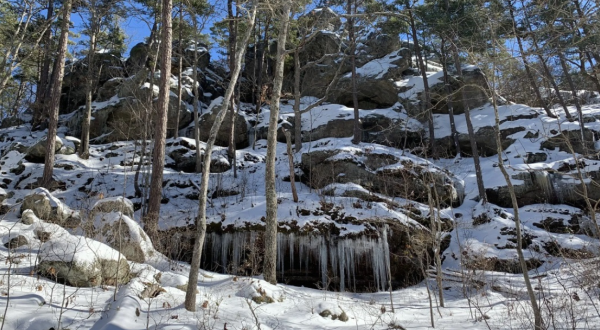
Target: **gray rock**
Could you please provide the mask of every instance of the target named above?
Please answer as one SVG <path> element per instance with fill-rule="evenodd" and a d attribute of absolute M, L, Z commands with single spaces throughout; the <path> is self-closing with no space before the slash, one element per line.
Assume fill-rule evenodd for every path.
<path fill-rule="evenodd" d="M 301 167 L 308 179 L 307 184 L 316 189 L 321 189 L 332 183 L 355 183 L 370 191 L 394 197 L 400 197 L 422 202 L 427 200 L 427 192 L 431 183 L 435 186 L 442 203 L 449 204 L 461 203 L 463 197 L 461 187 L 455 187 L 456 183 L 460 181 L 451 174 L 430 165 L 429 167 L 405 159 L 401 161 L 392 155 L 375 153 L 366 153 L 352 154 L 345 151 L 335 150 L 317 150 L 302 154 Z"/>
<path fill-rule="evenodd" d="M 13 249 L 29 244 L 29 243 L 26 237 L 22 235 L 18 235 L 18 236 L 11 239 L 6 243 L 4 245 L 6 248 Z"/>
<path fill-rule="evenodd" d="M 237 149 L 242 149 L 249 146 L 248 124 L 243 114 L 236 114 L 235 127 L 235 143 Z M 207 141 L 217 114 L 221 107 L 220 105 L 215 105 L 200 117 L 200 129 L 199 127 L 201 141 Z M 231 128 L 231 113 L 228 111 L 219 129 L 215 143 L 218 146 L 229 146 L 229 139 Z M 193 138 L 193 129 L 186 130 L 186 137 Z"/>
<path fill-rule="evenodd" d="M 130 269 L 126 259 L 118 252 L 103 244 L 84 237 L 74 236 L 64 232 L 53 236 L 40 247 L 38 269 L 40 275 L 55 281 L 63 282 L 68 285 L 76 287 L 89 287 L 103 285 L 114 285 L 126 283 L 129 279 Z"/>
<path fill-rule="evenodd" d="M 38 188 L 24 198 L 20 210 L 22 216 L 26 210 L 31 210 L 35 216 L 41 219 L 56 223 L 61 224 L 69 217 L 67 210 L 69 210 L 64 205 L 47 190 L 43 188 Z"/>
<path fill-rule="evenodd" d="M 47 137 L 44 137 L 36 143 L 27 149 L 25 157 L 28 161 L 33 162 L 39 163 L 39 162 L 43 163 L 47 152 L 46 147 L 47 141 Z M 56 137 L 55 148 L 55 152 L 57 152 L 61 149 L 63 145 L 62 140 L 58 137 Z"/>
<path fill-rule="evenodd" d="M 96 202 L 92 208 L 91 211 L 92 214 L 98 213 L 102 213 L 119 212 L 129 217 L 133 217 L 134 211 L 133 204 L 130 200 L 126 198 L 121 196 L 115 197 L 110 197 L 102 199 Z"/>

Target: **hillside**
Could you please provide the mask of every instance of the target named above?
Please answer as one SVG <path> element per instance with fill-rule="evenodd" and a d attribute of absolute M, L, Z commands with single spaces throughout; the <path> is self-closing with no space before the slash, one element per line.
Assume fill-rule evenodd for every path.
<path fill-rule="evenodd" d="M 216 62 L 205 61 L 200 82 L 194 87 L 191 67 L 183 71 L 184 98 L 180 105 L 172 92 L 160 219 L 161 242 L 153 245 L 142 228 L 146 199 L 136 193 L 136 181 L 146 194 L 151 167 L 151 141 L 146 134 L 153 113 L 143 102 L 159 92 L 145 68 L 104 80 L 97 93 L 92 111 L 90 159 L 78 157 L 82 101 L 76 90 L 83 71 L 74 62 L 65 78 L 54 168 L 55 186 L 49 190 L 39 187 L 45 153 L 46 129 L 33 129 L 28 113 L 3 120 L 0 132 L 1 255 L 0 307 L 4 329 L 43 330 L 64 329 L 429 329 L 431 316 L 441 329 L 532 329 L 533 318 L 516 252 L 515 216 L 506 182 L 498 166 L 494 108 L 486 75 L 472 65 L 450 73 L 453 83 L 446 89 L 441 68 L 431 61 L 428 66 L 428 82 L 434 92 L 433 126 L 439 157 L 431 157 L 425 143 L 429 138 L 423 95 L 424 83 L 407 48 L 400 47 L 379 56 L 364 42 L 366 54 L 357 68 L 362 142 L 353 145 L 354 109 L 348 106 L 348 71 L 337 82 L 328 74 L 337 67 L 335 61 L 320 68 L 320 75 L 304 75 L 302 84 L 316 89 L 301 98 L 301 110 L 325 95 L 327 100 L 295 120 L 292 96 L 281 101 L 276 165 L 278 204 L 278 285 L 261 280 L 264 229 L 266 137 L 270 110 L 266 103 L 259 110 L 243 96 L 235 118 L 225 118 L 228 125 L 235 121 L 236 148 L 234 161 L 227 155 L 229 125 L 221 129 L 212 158 L 207 215 L 208 229 L 200 271 L 198 312 L 186 312 L 183 304 L 195 231 L 200 175 L 195 173 L 196 153 L 204 154 L 208 132 L 221 103 L 225 74 Z M 546 325 L 553 328 L 600 328 L 599 245 L 595 210 L 600 199 L 598 145 L 600 130 L 600 105 L 592 102 L 582 107 L 583 128 L 556 104 L 553 118 L 540 108 L 509 102 L 495 94 L 501 103 L 497 108 L 504 161 L 517 196 L 525 257 Z M 480 202 L 464 110 L 472 119 L 488 202 Z M 290 170 L 284 130 L 301 131 L 302 150 L 292 153 L 294 174 Z M 193 90 L 201 91 L 200 149 L 194 143 Z M 452 105 L 462 156 L 456 152 L 448 115 L 448 106 Z M 114 72 L 125 72 L 135 53 L 126 61 L 110 57 Z M 323 30 L 313 42 L 323 46 L 340 36 Z M 435 282 L 435 254 L 441 252 L 442 288 Z M 322 94 L 325 77 L 336 84 L 330 95 Z M 290 176 L 294 176 L 299 202 L 293 200 Z M 438 307 L 440 290 L 444 293 L 445 307 Z M 179 84 L 175 75 L 171 77 L 172 90 Z"/>

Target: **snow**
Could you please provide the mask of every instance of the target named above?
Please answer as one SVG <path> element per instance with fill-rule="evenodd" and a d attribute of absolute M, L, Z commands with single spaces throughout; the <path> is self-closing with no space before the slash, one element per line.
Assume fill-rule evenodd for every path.
<path fill-rule="evenodd" d="M 300 267 L 307 267 L 308 254 L 315 254 L 320 285 L 334 279 L 342 290 L 335 292 L 285 284 L 269 284 L 258 275 L 229 275 L 200 270 L 199 282 L 189 284 L 198 288 L 197 311 L 185 311 L 183 287 L 188 284 L 189 265 L 158 253 L 142 233 L 140 199 L 135 195 L 133 182 L 142 141 L 125 141 L 91 146 L 89 160 L 81 160 L 75 155 L 56 155 L 56 165 L 72 164 L 72 171 L 56 166 L 54 175 L 65 183 L 63 188 L 50 192 L 42 188 L 30 189 L 39 179 L 43 165 L 27 162 L 17 147 L 42 139 L 46 131 L 33 131 L 26 125 L 1 130 L 2 165 L 0 194 L 7 195 L 3 204 L 10 207 L 0 220 L 0 311 L 7 308 L 5 329 L 46 330 L 51 327 L 74 329 L 258 329 L 304 329 L 393 329 L 397 324 L 409 329 L 431 329 L 428 293 L 437 294 L 437 284 L 432 277 L 407 288 L 387 292 L 386 260 L 411 256 L 389 256 L 389 244 L 380 231 L 367 238 L 365 220 L 386 219 L 410 228 L 425 228 L 407 210 L 427 220 L 431 213 L 430 206 L 396 196 L 378 195 L 360 184 L 335 182 L 317 190 L 297 181 L 299 203 L 292 201 L 290 183 L 282 179 L 290 174 L 285 144 L 278 143 L 276 164 L 278 203 L 277 218 L 283 228 L 307 228 L 315 224 L 336 224 L 331 215 L 313 212 L 301 217 L 295 213 L 300 210 L 317 211 L 325 202 L 338 206 L 347 217 L 357 219 L 339 227 L 339 236 L 333 245 L 322 235 L 279 234 L 278 239 L 278 267 L 285 272 L 287 256 L 300 259 Z M 417 164 L 435 172 L 450 173 L 457 189 L 464 189 L 464 203 L 432 210 L 434 215 L 455 226 L 446 234 L 450 239 L 442 255 L 444 308 L 434 309 L 436 329 L 531 329 L 531 312 L 522 275 L 490 269 L 469 269 L 474 262 L 517 261 L 514 245 L 515 210 L 479 202 L 472 158 L 424 159 L 408 151 L 367 143 L 353 144 L 349 138 L 330 138 L 304 143 L 302 152 L 331 151 L 330 161 L 350 160 L 364 164 L 365 154 L 393 155 L 398 161 L 369 171 L 404 170 L 407 164 Z M 519 223 L 531 241 L 524 250 L 526 260 L 544 262 L 530 271 L 548 325 L 554 328 L 597 328 L 600 323 L 598 277 L 600 247 L 589 212 L 570 205 L 533 204 L 519 208 Z M 81 236 L 81 229 L 66 229 L 39 219 L 29 211 L 20 216 L 33 222 L 30 226 L 19 221 L 19 203 L 30 193 L 43 194 L 65 216 L 89 211 L 106 202 L 124 202 L 133 212 L 132 218 L 114 211 L 95 216 L 93 223 L 125 221 L 132 239 L 153 255 L 143 263 L 130 262 L 133 280 L 119 287 L 72 288 L 35 275 L 38 260 L 72 261 L 91 264 L 99 258 L 113 260 L 124 258 L 119 252 L 96 240 Z M 207 243 L 223 270 L 235 268 L 244 261 L 244 252 L 257 241 L 256 232 L 241 229 L 262 224 L 266 210 L 264 180 L 266 141 L 258 140 L 255 147 L 237 150 L 238 179 L 230 172 L 210 174 L 209 196 L 218 191 L 233 191 L 237 194 L 209 198 L 208 225 L 239 230 L 222 234 L 208 233 Z M 550 118 L 541 109 L 515 104 L 499 105 L 500 129 L 525 128 L 507 137 L 516 140 L 501 154 L 515 186 L 524 184 L 513 176 L 524 173 L 538 175 L 576 164 L 573 154 L 558 150 L 542 150 L 541 142 L 566 130 L 579 130 L 579 121 L 568 121 L 560 107 L 552 108 L 559 118 Z M 159 228 L 185 228 L 194 223 L 197 212 L 196 188 L 201 186 L 199 175 L 165 168 L 163 194 L 170 201 L 162 206 Z M 353 120 L 353 109 L 341 105 L 325 103 L 302 115 L 302 130 L 308 132 L 338 119 Z M 413 119 L 399 103 L 387 109 L 359 110 L 359 117 L 386 116 L 414 131 L 425 129 L 422 123 Z M 506 187 L 496 155 L 481 158 L 485 188 Z M 369 263 L 373 267 L 370 275 L 375 283 L 373 293 L 345 292 L 354 288 L 356 267 Z M 424 84 L 420 76 L 413 76 L 397 81 L 401 98 L 417 101 Z M 489 104 L 470 110 L 475 132 L 494 125 L 494 108 Z M 600 133 L 600 104 L 584 105 L 585 128 Z M 436 138 L 451 136 L 448 115 L 433 115 Z M 550 253 L 546 246 L 555 243 L 568 252 L 589 253 L 591 257 L 583 260 Z M 390 57 L 362 67 L 364 74 L 381 75 Z M 194 145 L 192 138 L 168 139 L 167 155 L 186 144 Z M 293 120 L 293 100 L 281 106 L 280 125 Z M 160 285 L 164 290 L 154 298 L 139 297 L 148 285 Z M 544 152 L 548 160 L 530 164 L 524 162 L 528 152 Z M 22 235 L 29 244 L 10 249 L 3 245 Z M 552 231 L 544 229 L 543 221 L 561 222 L 567 229 Z M 455 115 L 457 131 L 467 133 L 465 115 Z M 115 95 L 110 101 L 94 103 L 94 112 L 120 101 Z M 583 172 L 599 171 L 600 161 L 586 161 Z M 259 114 L 257 129 L 267 126 L 269 108 Z M 227 162 L 225 147 L 216 147 L 213 159 Z M 327 310 L 336 315 L 346 313 L 348 322 L 318 315 Z M 141 166 L 141 185 L 145 187 L 151 164 Z M 563 170 L 564 182 L 575 182 L 575 170 Z M 442 72 L 427 72 L 430 83 L 442 81 Z M 38 237 L 40 232 L 51 232 L 51 239 L 43 243 Z M 362 193 L 375 197 L 368 203 L 354 196 Z M 569 228 L 573 221 L 592 235 Z M 251 300 L 265 295 L 274 300 L 270 303 Z M 208 109 L 217 109 L 223 99 L 215 99 Z M 302 97 L 302 109 L 316 99 Z M 76 143 L 62 129 L 59 138 Z M 535 138 L 525 138 L 528 132 L 540 134 Z M 292 155 L 297 164 L 302 154 Z M 167 156 L 167 165 L 176 162 Z M 256 114 L 244 113 L 248 120 Z M 22 174 L 13 173 L 21 165 Z M 185 156 L 194 157 L 193 149 Z M 363 208 L 352 207 L 363 202 Z"/>

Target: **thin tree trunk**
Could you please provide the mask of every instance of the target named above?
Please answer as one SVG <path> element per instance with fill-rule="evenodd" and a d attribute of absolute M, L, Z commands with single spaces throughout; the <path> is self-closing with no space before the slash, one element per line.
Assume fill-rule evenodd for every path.
<path fill-rule="evenodd" d="M 299 52 L 299 46 L 296 46 L 294 53 L 294 104 L 293 108 L 294 114 L 294 134 L 295 152 L 299 152 L 302 148 L 302 114 L 300 109 L 301 103 L 300 77 L 301 73 L 300 67 Z"/>
<path fill-rule="evenodd" d="M 85 110 L 82 122 L 81 141 L 79 153 L 81 159 L 89 159 L 89 144 L 90 126 L 92 107 L 93 92 L 96 76 L 94 58 L 95 60 L 96 44 L 96 36 L 98 29 L 95 7 L 95 1 L 90 3 L 91 8 L 90 9 L 91 15 L 90 19 L 91 23 L 90 30 L 90 36 L 88 52 L 88 72 L 86 84 L 86 99 Z"/>
<path fill-rule="evenodd" d="M 475 136 L 473 126 L 470 115 L 470 110 L 465 98 L 466 98 L 465 94 L 463 89 L 461 89 L 462 98 L 465 114 L 466 123 L 472 151 L 472 155 L 474 163 L 479 197 L 483 204 L 487 203 L 487 198 L 484 185 L 482 173 L 478 151 L 476 142 L 474 136 Z M 456 45 L 453 45 L 453 53 L 457 74 L 462 81 L 463 76 L 462 71 L 462 67 L 460 59 Z M 494 94 L 494 91 L 491 92 Z"/>
<path fill-rule="evenodd" d="M 234 72 L 236 63 L 235 62 L 234 54 L 236 53 L 237 31 L 237 25 L 236 18 L 233 13 L 233 9 L 232 0 L 228 0 L 229 37 L 229 64 L 230 72 Z M 235 134 L 236 112 L 236 94 L 235 91 L 230 102 L 230 127 L 228 149 L 227 148 L 228 157 L 233 170 L 236 165 L 235 162 L 236 143 Z M 235 178 L 237 173 L 234 169 L 234 176 Z"/>
<path fill-rule="evenodd" d="M 257 83 L 255 111 L 256 115 L 256 124 L 258 124 L 258 120 L 262 105 L 263 101 L 263 67 L 265 63 L 265 55 L 269 49 L 269 42 L 268 38 L 269 36 L 269 27 L 271 18 L 268 16 L 266 21 L 264 35 L 262 43 L 263 47 L 260 55 L 260 59 L 258 63 L 258 67 L 257 72 L 258 72 Z M 257 136 L 257 131 L 258 130 L 254 129 L 254 133 L 253 144 L 252 148 L 255 149 L 255 147 Z"/>
<path fill-rule="evenodd" d="M 165 150 L 167 127 L 167 119 L 169 104 L 172 48 L 172 0 L 162 0 L 161 49 L 160 55 L 161 59 L 161 64 L 159 87 L 159 91 L 154 136 L 154 148 L 152 156 L 152 172 L 151 176 L 148 209 L 148 213 L 146 216 L 145 227 L 154 244 L 159 245 L 160 241 L 158 238 L 158 222 L 162 197 L 162 188 L 163 174 L 165 159 Z"/>
<path fill-rule="evenodd" d="M 273 284 L 277 283 L 276 276 L 277 246 L 277 210 L 278 206 L 275 185 L 275 174 L 277 138 L 277 130 L 280 105 L 280 98 L 283 81 L 284 67 L 286 52 L 285 48 L 289 23 L 289 18 L 292 2 L 291 0 L 284 0 L 282 4 L 279 33 L 277 47 L 277 55 L 274 73 L 274 82 L 271 103 L 267 141 L 266 171 L 265 176 L 266 215 L 265 226 L 265 253 L 263 269 L 264 279 Z"/>
<path fill-rule="evenodd" d="M 527 55 L 524 49 L 521 36 L 517 29 L 517 24 L 515 19 L 514 14 L 513 6 L 510 0 L 508 0 L 508 7 L 512 22 L 513 31 L 515 35 L 518 45 L 521 56 L 521 59 L 524 65 L 524 66 L 528 80 L 538 101 L 546 113 L 549 117 L 556 118 L 556 115 L 553 114 L 541 94 L 539 87 L 536 82 L 533 74 L 531 70 L 529 62 L 527 59 Z"/>
<path fill-rule="evenodd" d="M 249 26 L 244 36 L 243 41 L 235 55 L 235 60 L 237 64 L 235 70 L 232 74 L 230 83 L 223 99 L 223 103 L 216 117 L 210 132 L 206 147 L 204 159 L 204 165 L 202 169 L 202 182 L 199 200 L 199 206 L 198 215 L 196 219 L 196 239 L 194 245 L 193 254 L 190 266 L 189 280 L 184 303 L 186 310 L 191 311 L 196 311 L 196 295 L 198 276 L 206 230 L 206 208 L 210 170 L 210 164 L 212 151 L 218 132 L 228 110 L 230 100 L 234 92 L 235 87 L 240 71 L 241 63 L 245 53 L 246 47 L 252 33 L 253 25 L 255 21 L 257 8 L 257 0 L 253 0 L 247 23 Z"/>
<path fill-rule="evenodd" d="M 356 63 L 356 40 L 354 28 L 354 20 L 352 17 L 356 10 L 356 4 L 355 0 L 347 0 L 347 13 L 351 16 L 347 17 L 348 25 L 350 48 L 351 75 L 352 97 L 354 112 L 354 123 L 352 144 L 359 144 L 362 139 L 362 134 L 360 124 L 360 117 L 358 100 L 356 78 L 357 80 Z"/>
<path fill-rule="evenodd" d="M 579 97 L 577 93 L 576 87 L 570 75 L 568 65 L 567 67 L 566 60 L 564 55 L 561 51 L 557 51 L 557 55 L 566 80 L 571 90 L 572 96 L 574 100 L 578 116 L 578 121 L 579 119 L 581 137 L 582 145 L 584 145 L 583 142 L 585 142 L 584 125 L 583 118 L 582 109 Z"/>
<path fill-rule="evenodd" d="M 180 109 L 182 102 L 182 90 L 183 88 L 182 83 L 183 59 L 184 55 L 182 31 L 183 11 L 183 4 L 179 4 L 179 27 L 178 36 L 179 46 L 178 44 L 179 57 L 178 70 L 179 68 L 178 77 L 178 81 L 177 108 L 175 119 L 174 130 L 174 134 L 173 136 L 176 140 L 179 136 L 179 115 Z"/>
<path fill-rule="evenodd" d="M 298 203 L 298 196 L 295 184 L 295 176 L 294 163 L 292 147 L 291 138 L 291 133 L 288 129 L 284 129 L 284 134 L 286 138 L 287 152 L 289 165 L 290 175 L 290 182 L 292 193 L 294 203 Z"/>
<path fill-rule="evenodd" d="M 34 128 L 42 123 L 44 115 L 45 104 L 48 102 L 47 97 L 48 97 L 47 93 L 50 82 L 50 72 L 52 48 L 52 29 L 48 28 L 45 32 L 43 37 L 44 49 L 43 60 L 41 70 L 39 83 L 37 84 L 36 95 L 36 100 L 34 104 L 34 110 L 32 126 Z M 54 10 L 54 0 L 48 0 L 47 18 L 46 19 L 47 23 L 50 23 L 52 19 Z"/>
<path fill-rule="evenodd" d="M 514 187 L 512 184 L 510 176 L 505 168 L 502 155 L 503 151 L 501 146 L 500 123 L 498 110 L 495 93 L 492 93 L 492 102 L 495 114 L 496 142 L 497 146 L 498 166 L 502 173 L 507 184 L 507 187 L 510 195 L 513 208 L 516 233 L 516 248 L 519 262 L 523 275 L 524 280 L 529 298 L 534 314 L 534 330 L 543 330 L 541 314 L 529 276 L 529 271 L 523 254 L 522 245 L 522 235 L 518 203 Z"/>
<path fill-rule="evenodd" d="M 449 81 L 447 66 L 447 55 L 445 43 L 444 39 L 442 39 L 441 46 L 442 66 L 444 79 L 444 83 L 446 88 L 446 92 L 448 95 L 446 102 L 449 114 L 450 126 L 453 139 L 457 154 L 463 157 L 460 146 L 459 139 L 459 135 L 457 131 L 455 122 L 453 105 L 450 97 L 452 94 L 452 90 Z"/>
<path fill-rule="evenodd" d="M 59 41 L 58 51 L 53 74 L 53 79 L 51 83 L 49 111 L 50 111 L 48 131 L 46 142 L 46 154 L 42 179 L 41 186 L 50 189 L 53 179 L 53 169 L 55 157 L 55 150 L 60 100 L 65 64 L 68 42 L 68 38 L 70 23 L 72 0 L 66 0 L 63 5 L 63 19 L 61 25 L 61 33 Z"/>
<path fill-rule="evenodd" d="M 433 159 L 434 158 L 438 158 L 437 148 L 435 142 L 435 132 L 433 122 L 432 106 L 431 101 L 431 96 L 427 74 L 426 69 L 422 56 L 417 33 L 416 26 L 413 15 L 412 8 L 409 8 L 409 20 L 415 52 L 422 78 L 423 82 L 425 98 L 425 105 L 427 113 L 429 136 L 429 146 L 431 149 Z"/>

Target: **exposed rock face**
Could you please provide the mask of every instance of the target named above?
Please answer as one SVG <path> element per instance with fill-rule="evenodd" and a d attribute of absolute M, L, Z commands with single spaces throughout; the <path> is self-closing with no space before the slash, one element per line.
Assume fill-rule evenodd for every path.
<path fill-rule="evenodd" d="M 92 116 L 93 118 L 90 124 L 90 139 L 95 139 L 95 142 L 101 142 L 105 143 L 137 139 L 141 138 L 143 133 L 143 129 L 147 123 L 144 123 L 144 115 L 147 110 L 147 106 L 143 102 L 138 99 L 132 98 L 123 98 L 112 104 L 93 112 Z M 192 121 L 192 115 L 187 109 L 183 103 L 178 107 L 177 104 L 177 97 L 171 93 L 170 97 L 167 128 L 170 136 L 176 130 L 187 126 Z M 70 134 L 77 136 L 81 134 L 81 117 L 84 113 L 80 112 L 75 116 L 73 116 L 69 122 Z M 176 128 L 174 125 L 176 116 L 179 116 L 179 126 Z M 156 115 L 152 110 L 151 119 Z"/>
<path fill-rule="evenodd" d="M 519 206 L 544 203 L 555 204 L 566 204 L 576 206 L 585 209 L 587 208 L 583 195 L 583 190 L 579 180 L 575 165 L 570 163 L 565 162 L 557 169 L 545 169 L 526 171 L 520 172 L 512 175 L 513 183 Z M 598 183 L 600 179 L 600 172 L 597 168 L 598 161 L 582 159 L 579 166 L 583 166 L 582 170 L 586 184 L 588 196 L 591 200 L 596 200 L 600 199 L 600 187 Z M 489 201 L 503 207 L 512 207 L 511 199 L 506 186 L 488 188 L 486 191 Z M 584 167 L 587 165 L 592 165 L 589 167 Z"/>
<path fill-rule="evenodd" d="M 311 11 L 307 14 L 300 17 L 299 21 L 304 32 L 317 31 L 323 30 L 324 31 L 338 31 L 342 24 L 341 19 L 338 14 L 334 12 L 331 8 L 327 7 L 323 8 L 316 8 Z"/>
<path fill-rule="evenodd" d="M 391 260 L 392 287 L 397 288 L 410 286 L 423 280 L 420 262 L 425 262 L 423 251 L 431 251 L 432 243 L 428 231 L 418 225 L 407 225 L 392 219 L 354 220 L 343 215 L 338 208 L 314 210 L 332 215 L 337 213 L 339 217 L 329 224 L 320 224 L 299 228 L 292 223 L 280 223 L 278 241 L 281 250 L 278 254 L 278 265 L 284 265 L 284 270 L 279 269 L 277 275 L 279 281 L 299 286 L 318 287 L 326 287 L 330 290 L 365 292 L 387 289 L 387 277 L 384 264 L 369 261 L 382 257 L 384 234 L 389 245 Z M 209 227 L 203 252 L 201 268 L 238 275 L 261 274 L 261 262 L 264 246 L 263 229 L 255 225 L 256 230 L 221 228 L 220 223 L 211 223 Z M 179 243 L 178 251 L 190 251 L 194 229 L 189 230 L 181 229 L 173 229 L 167 234 Z M 345 224 L 359 224 L 368 226 L 369 229 L 351 236 L 343 236 L 338 233 Z M 180 260 L 189 260 L 191 254 L 177 255 Z M 384 232 L 377 228 L 389 225 L 389 230 Z M 392 230 L 394 236 L 388 236 Z M 324 254 L 320 251 L 330 251 Z"/>
<path fill-rule="evenodd" d="M 364 49 L 361 49 L 361 53 L 365 53 L 371 58 L 380 58 L 394 51 L 399 49 L 401 46 L 400 40 L 397 36 L 393 36 L 388 34 L 384 34 L 372 32 L 368 35 L 364 41 Z M 410 60 L 410 57 L 407 58 Z"/>
<path fill-rule="evenodd" d="M 64 78 L 62 87 L 61 106 L 60 108 L 61 114 L 72 112 L 85 103 L 86 84 L 88 79 L 90 79 L 90 75 L 88 71 L 88 60 L 85 58 L 68 67 L 69 71 Z M 123 64 L 120 58 L 120 54 L 108 53 L 96 53 L 94 59 L 96 78 L 100 85 L 112 78 L 124 76 Z"/>
<path fill-rule="evenodd" d="M 353 183 L 358 184 L 371 191 L 389 196 L 405 198 L 418 201 L 426 201 L 429 184 L 434 184 L 441 203 L 450 204 L 462 201 L 462 188 L 458 186 L 459 180 L 431 165 L 421 164 L 409 159 L 399 159 L 393 155 L 374 153 L 353 153 L 345 151 L 325 150 L 318 150 L 302 154 L 302 169 L 307 175 L 307 184 L 313 188 L 320 189 L 332 183 Z"/>
<path fill-rule="evenodd" d="M 26 150 L 26 155 L 25 157 L 28 161 L 36 163 L 43 163 L 47 152 L 46 149 L 47 141 L 47 137 L 44 137 L 37 142 Z M 55 139 L 55 152 L 57 152 L 62 148 L 63 144 L 62 140 L 57 136 Z"/>
<path fill-rule="evenodd" d="M 316 61 L 329 54 L 336 55 L 343 51 L 341 39 L 336 34 L 325 31 L 317 31 L 307 38 L 307 42 L 300 52 L 300 63 L 303 67 L 306 63 Z M 323 64 L 329 64 L 333 63 L 333 59 L 330 59 Z"/>
<path fill-rule="evenodd" d="M 476 142 L 479 155 L 483 157 L 491 156 L 497 154 L 496 133 L 494 127 L 490 126 L 478 128 L 473 137 Z M 456 149 L 454 145 L 454 141 L 452 136 L 449 136 L 435 140 L 439 150 L 443 152 L 439 156 L 446 157 L 452 157 L 456 156 Z M 515 127 L 513 128 L 501 129 L 501 143 L 502 150 L 504 150 L 514 143 L 516 139 L 512 139 L 507 136 L 526 130 L 522 127 Z M 472 155 L 471 139 L 468 134 L 459 133 L 458 138 L 461 151 L 468 155 Z"/>
<path fill-rule="evenodd" d="M 404 48 L 398 51 L 393 52 L 382 58 L 373 60 L 365 64 L 357 69 L 357 74 L 356 85 L 358 102 L 361 109 L 370 109 L 391 107 L 399 101 L 397 88 L 393 81 L 402 77 L 403 72 L 407 70 L 410 66 L 410 57 L 408 53 L 408 49 Z M 341 77 L 328 98 L 330 102 L 353 106 L 352 81 L 350 72 Z M 325 93 L 323 89 L 320 93 Z"/>
<path fill-rule="evenodd" d="M 212 103 L 207 112 L 200 117 L 200 139 L 203 141 L 207 141 L 212 127 L 218 113 L 221 108 L 222 100 L 219 98 Z M 248 124 L 245 118 L 241 113 L 236 114 L 235 127 L 235 140 L 236 148 L 239 149 L 245 148 L 249 146 Z M 231 112 L 228 110 L 219 130 L 215 143 L 218 146 L 229 146 L 229 138 L 231 130 Z M 186 136 L 193 139 L 193 129 L 186 131 Z"/>
<path fill-rule="evenodd" d="M 126 66 L 128 73 L 132 74 L 138 71 L 142 68 L 146 66 L 146 61 L 148 56 L 149 48 L 147 44 L 141 42 L 132 47 L 130 52 L 129 57 L 126 62 Z"/>
<path fill-rule="evenodd" d="M 431 101 L 434 106 L 433 113 L 448 114 L 447 100 L 448 96 L 453 107 L 453 112 L 455 115 L 464 113 L 466 106 L 470 109 L 474 109 L 482 106 L 489 102 L 490 90 L 484 73 L 478 68 L 472 67 L 463 69 L 463 75 L 462 79 L 453 76 L 449 76 L 450 94 L 443 81 L 443 77 L 438 80 L 438 83 L 433 83 L 430 77 L 430 83 Z M 411 100 L 407 99 L 400 100 L 412 117 L 423 118 L 424 103 L 425 99 L 424 93 L 420 93 L 418 105 Z M 465 96 L 463 102 L 463 91 Z"/>
<path fill-rule="evenodd" d="M 588 129 L 584 129 L 584 140 L 582 141 L 581 130 L 567 130 L 560 132 L 550 132 L 554 135 L 541 143 L 541 149 L 555 150 L 557 148 L 561 151 L 569 153 L 576 152 L 574 153 L 585 155 L 595 151 L 594 144 L 595 139 L 594 136 L 594 132 Z"/>

